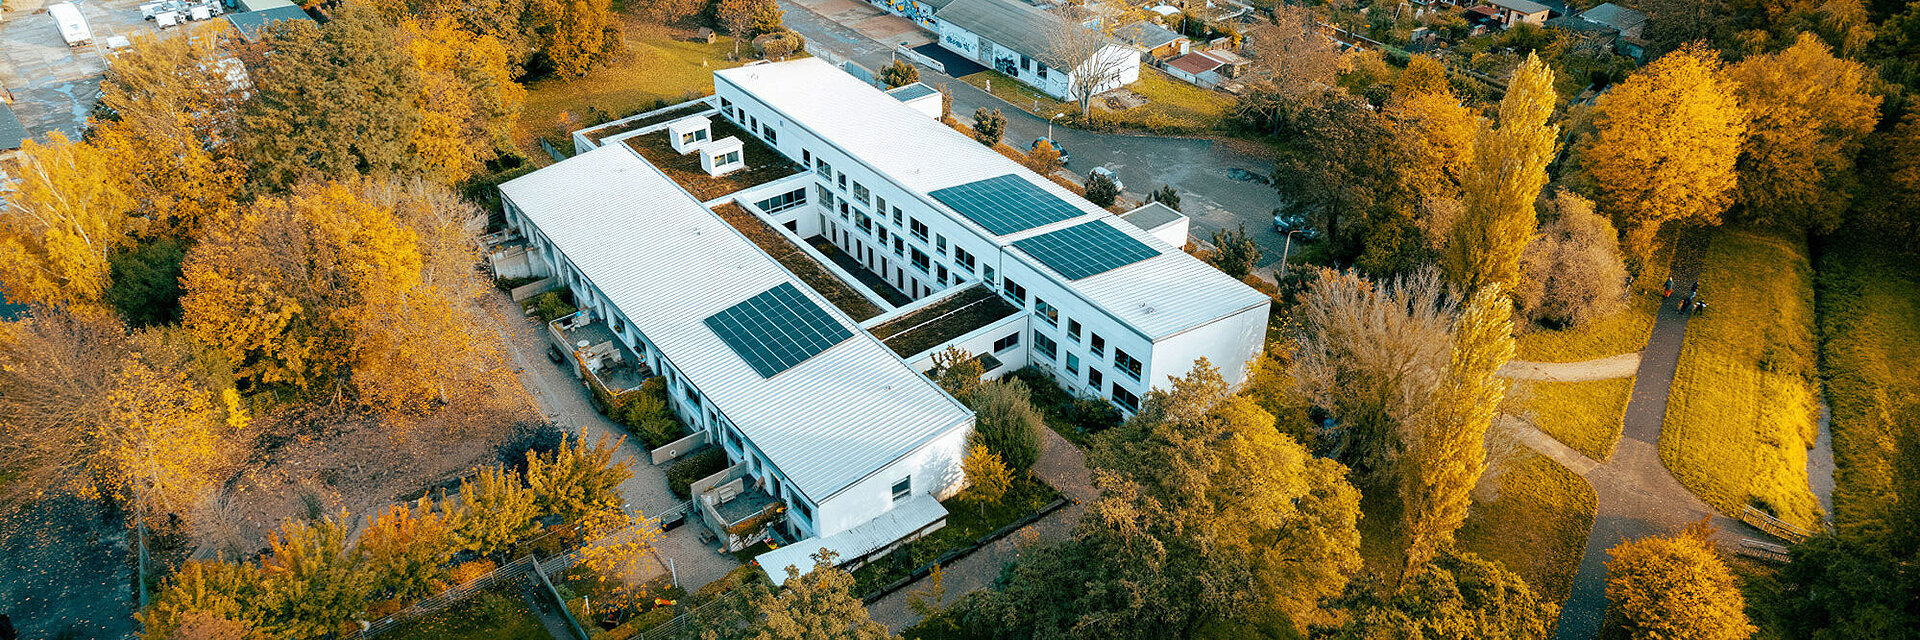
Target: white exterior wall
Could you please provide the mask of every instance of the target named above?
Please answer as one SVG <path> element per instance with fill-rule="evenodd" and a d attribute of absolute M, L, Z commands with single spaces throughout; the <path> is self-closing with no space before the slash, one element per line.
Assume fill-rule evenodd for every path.
<path fill-rule="evenodd" d="M 827 499 L 815 509 L 816 519 L 814 536 L 830 536 L 866 522 L 892 508 L 892 485 L 911 474 L 913 494 L 930 493 L 938 500 L 950 497 L 965 487 L 964 473 L 961 466 L 967 440 L 973 429 L 970 417 L 966 428 L 953 430 L 903 457 Z"/>
<path fill-rule="evenodd" d="M 1026 289 L 1026 299 L 1018 305 L 1034 316 L 1022 338 L 1022 348 L 1029 363 L 1049 372 L 1067 389 L 1078 395 L 1092 395 L 1112 400 L 1115 385 L 1140 398 L 1144 399 L 1155 350 L 1150 340 L 1045 275 L 1016 259 L 1004 260 L 1003 296 L 1010 296 L 1004 286 L 1004 279 L 1009 279 Z M 1119 372 L 1113 363 L 1117 349 L 1142 362 L 1142 378 L 1137 380 Z M 1035 334 L 1047 336 L 1059 345 L 1056 356 L 1050 360 L 1036 351 Z M 1057 326 L 1040 319 L 1035 312 L 1037 298 L 1060 310 Z M 1093 335 L 1099 335 L 1105 342 L 1101 355 L 1094 355 L 1090 349 Z M 1081 334 L 1076 341 L 1067 333 L 1073 321 L 1081 324 Z M 1102 379 L 1097 387 L 1089 382 L 1088 369 L 1099 370 Z M 1069 354 L 1077 357 L 1079 364 L 1072 373 L 1066 370 Z"/>
<path fill-rule="evenodd" d="M 1163 339 L 1154 344 L 1154 356 L 1147 366 L 1150 380 L 1157 386 L 1166 386 L 1169 380 L 1186 376 L 1202 356 L 1219 369 L 1224 380 L 1231 385 L 1237 385 L 1246 380 L 1249 362 L 1259 355 L 1264 343 L 1270 305 L 1261 304 L 1232 315 Z"/>
<path fill-rule="evenodd" d="M 991 354 L 1002 363 L 999 368 L 982 372 L 984 378 L 993 379 L 1028 365 L 1027 332 L 1030 313 L 1016 313 L 996 322 L 992 323 L 917 356 L 908 363 L 911 367 L 923 373 L 929 373 L 934 366 L 933 356 L 950 347 L 956 347 L 972 354 Z M 1012 333 L 1021 333 L 1021 345 L 995 354 L 992 348 L 995 342 Z"/>
<path fill-rule="evenodd" d="M 1070 73 L 1049 67 L 1033 57 L 1036 52 L 1022 52 L 1001 45 L 944 20 L 935 19 L 941 46 L 979 62 L 984 66 L 1009 75 L 1060 100 L 1074 100 L 1078 98 L 1070 80 Z M 1140 54 L 1132 48 L 1113 44 L 1102 50 L 1095 58 L 1122 65 L 1117 77 L 1098 88 L 1096 94 L 1133 83 L 1138 80 Z M 1006 68 L 995 63 L 1001 59 L 1012 60 L 1012 65 Z M 1023 66 L 1020 62 L 1024 53 L 1030 62 Z"/>

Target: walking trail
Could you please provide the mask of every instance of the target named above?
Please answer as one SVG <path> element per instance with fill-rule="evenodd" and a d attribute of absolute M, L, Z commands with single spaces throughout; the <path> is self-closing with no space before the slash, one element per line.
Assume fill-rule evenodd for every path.
<path fill-rule="evenodd" d="M 1498 371 L 1498 375 L 1514 379 L 1557 382 L 1577 382 L 1610 379 L 1634 375 L 1641 365 L 1641 353 L 1635 352 L 1578 362 L 1559 363 L 1547 362 L 1511 361 Z"/>
<path fill-rule="evenodd" d="M 1045 429 L 1046 438 L 1041 456 L 1031 470 L 1074 502 L 1046 516 L 1015 533 L 992 543 L 943 568 L 946 598 L 938 604 L 949 605 L 970 591 L 988 587 L 1000 573 L 1003 565 L 1017 560 L 1024 540 L 1053 541 L 1066 539 L 1084 511 L 1084 504 L 1097 498 L 1083 452 L 1050 429 Z M 868 606 L 873 618 L 896 633 L 919 622 L 921 617 L 908 606 L 908 600 L 915 591 L 925 589 L 928 583 L 923 580 L 884 597 Z"/>

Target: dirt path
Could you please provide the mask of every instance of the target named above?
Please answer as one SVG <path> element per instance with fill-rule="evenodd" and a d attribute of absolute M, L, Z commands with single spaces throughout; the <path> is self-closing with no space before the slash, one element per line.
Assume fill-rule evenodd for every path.
<path fill-rule="evenodd" d="M 1634 352 L 1579 362 L 1561 363 L 1511 361 L 1499 370 L 1498 375 L 1515 379 L 1560 382 L 1573 382 L 1612 379 L 1634 375 L 1641 364 L 1641 352 Z"/>
<path fill-rule="evenodd" d="M 1054 541 L 1066 539 L 1084 511 L 1084 504 L 1097 498 L 1083 452 L 1048 428 L 1042 454 L 1033 468 L 1033 472 L 1075 502 L 991 544 L 944 568 L 944 585 L 947 595 L 941 605 L 953 603 L 966 593 L 989 586 L 1000 573 L 1003 565 L 1017 560 L 1024 540 Z M 869 606 L 873 618 L 896 633 L 919 622 L 921 618 L 908 607 L 908 599 L 917 588 L 924 588 L 924 584 L 917 583 L 892 593 Z"/>

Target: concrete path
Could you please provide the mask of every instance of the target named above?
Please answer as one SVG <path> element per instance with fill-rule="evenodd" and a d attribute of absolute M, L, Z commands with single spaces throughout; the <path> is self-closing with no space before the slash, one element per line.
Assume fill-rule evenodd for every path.
<path fill-rule="evenodd" d="M 1573 382 L 1611 379 L 1635 375 L 1640 366 L 1641 353 L 1635 352 L 1578 362 L 1566 363 L 1511 361 L 1499 370 L 1498 375 L 1515 379 L 1558 382 Z"/>
<path fill-rule="evenodd" d="M 993 543 L 944 568 L 945 598 L 941 605 L 951 604 L 967 593 L 990 585 L 1006 563 L 1017 561 L 1027 541 L 1056 541 L 1066 539 L 1084 512 L 1084 504 L 1097 498 L 1083 452 L 1048 428 L 1042 454 L 1032 471 L 1075 502 Z M 919 622 L 921 618 L 907 604 L 914 591 L 927 587 L 923 580 L 886 596 L 869 607 L 872 617 L 896 633 Z"/>
<path fill-rule="evenodd" d="M 1522 444 L 1532 450 L 1556 461 L 1578 475 L 1584 477 L 1603 464 L 1588 457 L 1541 430 L 1529 420 L 1521 417 L 1509 415 L 1499 415 L 1496 419 L 1500 429 L 1511 435 Z"/>
<path fill-rule="evenodd" d="M 920 65 L 921 82 L 930 86 L 945 84 L 954 96 L 953 112 L 964 121 L 979 107 L 999 109 L 1008 120 L 1004 140 L 1019 149 L 1037 138 L 1049 135 L 1072 156 L 1071 172 L 1084 176 L 1092 167 L 1105 166 L 1115 171 L 1128 188 L 1127 196 L 1136 201 L 1165 183 L 1180 191 L 1183 212 L 1191 218 L 1190 235 L 1205 241 L 1215 231 L 1243 227 L 1264 252 L 1259 266 L 1276 265 L 1285 250 L 1285 238 L 1272 230 L 1271 211 L 1283 205 L 1276 191 L 1268 185 L 1232 180 L 1226 171 L 1236 168 L 1265 176 L 1273 172 L 1272 160 L 1218 140 L 1102 133 L 1062 127 L 1049 127 L 1047 121 L 967 83 Z M 780 0 L 787 25 L 805 38 L 875 72 L 893 60 L 893 42 L 918 40 L 896 34 L 881 42 L 861 32 L 872 32 L 876 17 L 891 15 L 862 2 L 851 8 L 825 0 Z M 826 13 L 813 11 L 809 6 L 822 6 Z"/>
<path fill-rule="evenodd" d="M 567 370 L 545 358 L 545 343 L 535 322 L 524 318 L 518 306 L 503 294 L 493 293 L 484 303 L 500 329 L 502 349 L 542 415 L 566 432 L 589 442 L 601 438 L 617 440 L 628 434 L 625 430 L 593 409 L 586 387 Z M 654 546 L 663 568 L 669 566 L 681 586 L 691 592 L 738 567 L 736 559 L 699 540 L 700 527 L 689 525 L 661 534 Z M 629 510 L 637 510 L 642 517 L 650 517 L 683 503 L 668 489 L 664 467 L 651 466 L 646 452 L 629 436 L 619 452 L 631 460 L 633 476 L 619 487 Z"/>
<path fill-rule="evenodd" d="M 1658 458 L 1658 440 L 1689 317 L 1662 304 L 1646 348 L 1641 352 L 1631 399 L 1625 410 L 1623 436 L 1611 459 L 1583 473 L 1595 489 L 1598 511 L 1568 600 L 1563 606 L 1556 635 L 1561 640 L 1588 640 L 1598 636 L 1607 602 L 1605 595 L 1607 550 L 1624 541 L 1674 533 L 1703 518 L 1710 518 L 1717 529 L 1716 540 L 1725 549 L 1742 537 L 1764 537 L 1758 531 L 1717 513 L 1680 484 Z M 1700 266 L 1698 246 L 1682 246 L 1671 269 L 1678 289 L 1684 289 L 1698 276 Z"/>

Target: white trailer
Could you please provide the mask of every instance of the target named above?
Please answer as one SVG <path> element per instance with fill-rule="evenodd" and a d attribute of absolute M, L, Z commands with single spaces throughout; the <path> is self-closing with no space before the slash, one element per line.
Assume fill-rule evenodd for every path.
<path fill-rule="evenodd" d="M 85 46 L 91 44 L 93 36 L 87 23 L 77 6 L 70 2 L 51 4 L 47 7 L 49 15 L 56 21 L 67 44 L 71 47 Z"/>

